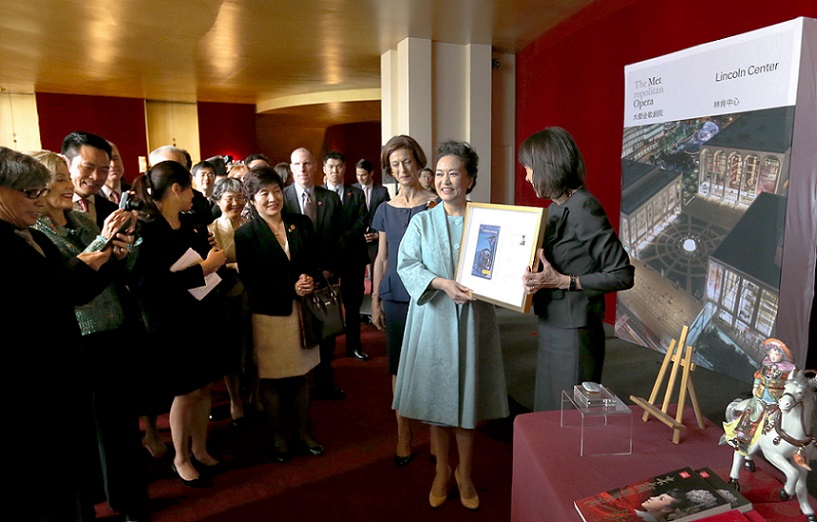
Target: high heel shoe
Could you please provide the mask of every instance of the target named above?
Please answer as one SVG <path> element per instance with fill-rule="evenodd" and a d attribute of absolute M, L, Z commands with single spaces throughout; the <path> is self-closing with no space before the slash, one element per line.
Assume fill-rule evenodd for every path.
<path fill-rule="evenodd" d="M 142 445 L 151 456 L 156 459 L 160 459 L 164 457 L 168 452 L 168 448 L 161 440 L 157 440 L 149 441 L 144 437 L 142 439 Z"/>
<path fill-rule="evenodd" d="M 300 444 L 300 449 L 302 454 L 309 456 L 320 456 L 325 453 L 325 449 L 321 444 L 316 441 L 312 440 L 302 440 Z"/>
<path fill-rule="evenodd" d="M 433 484 L 432 489 L 429 493 L 429 503 L 432 508 L 437 508 L 444 504 L 448 498 L 450 490 L 450 479 L 451 473 L 449 467 L 449 474 L 448 478 L 446 482 L 445 493 L 443 496 L 439 496 L 435 495 L 433 489 Z"/>
<path fill-rule="evenodd" d="M 284 463 L 289 462 L 292 458 L 292 456 L 288 449 L 286 445 L 282 443 L 275 443 L 273 449 L 272 457 L 274 461 L 280 463 Z"/>
<path fill-rule="evenodd" d="M 454 472 L 454 476 L 456 481 L 459 492 L 461 504 L 466 508 L 472 510 L 478 509 L 479 505 L 479 497 L 475 492 L 475 496 L 471 498 L 465 498 L 463 495 L 463 491 L 460 485 L 460 480 L 458 474 L 458 467 Z"/>
<path fill-rule="evenodd" d="M 416 454 L 411 452 L 408 456 L 403 456 L 395 455 L 394 460 L 396 467 L 402 468 L 407 466 L 415 458 Z"/>
<path fill-rule="evenodd" d="M 201 476 L 191 480 L 184 479 L 179 473 L 174 463 L 172 463 L 171 466 L 172 471 L 175 473 L 185 486 L 193 488 L 204 488 L 212 486 L 211 482 Z"/>
<path fill-rule="evenodd" d="M 209 476 L 217 475 L 226 471 L 226 465 L 222 462 L 217 462 L 216 464 L 208 465 L 203 463 L 197 459 L 191 453 L 190 458 L 191 462 L 194 468 L 202 474 L 202 475 Z"/>

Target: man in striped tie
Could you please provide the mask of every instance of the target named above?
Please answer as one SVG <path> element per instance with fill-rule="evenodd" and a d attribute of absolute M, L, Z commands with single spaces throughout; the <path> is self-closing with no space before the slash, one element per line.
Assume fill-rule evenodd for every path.
<path fill-rule="evenodd" d="M 109 173 L 112 151 L 110 144 L 102 137 L 88 132 L 77 131 L 71 133 L 64 138 L 62 145 L 62 153 L 68 161 L 70 177 L 74 186 L 74 209 L 88 213 L 101 229 L 107 216 L 119 207 L 98 193 L 105 183 Z"/>
<path fill-rule="evenodd" d="M 124 163 L 117 147 L 113 142 L 109 141 L 108 142 L 112 149 L 108 176 L 104 184 L 101 188 L 102 195 L 115 204 L 119 205 L 123 192 L 130 190 L 131 186 L 123 180 L 124 168 Z"/>
<path fill-rule="evenodd" d="M 293 175 L 294 183 L 284 189 L 284 211 L 308 215 L 313 222 L 319 247 L 317 264 L 328 280 L 337 276 L 339 267 L 339 241 L 343 232 L 341 211 L 342 205 L 336 193 L 316 185 L 314 181 L 317 170 L 317 164 L 312 154 L 308 149 L 301 147 L 292 152 L 290 165 Z M 321 342 L 320 349 L 321 362 L 314 371 L 314 390 L 311 397 L 318 400 L 342 400 L 346 395 L 335 383 L 333 370 L 331 366 L 335 344 L 334 338 Z"/>

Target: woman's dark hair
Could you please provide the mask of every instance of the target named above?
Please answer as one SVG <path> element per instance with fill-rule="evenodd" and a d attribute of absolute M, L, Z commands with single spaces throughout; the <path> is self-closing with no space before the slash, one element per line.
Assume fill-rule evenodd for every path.
<path fill-rule="evenodd" d="M 436 153 L 437 163 L 445 156 L 457 156 L 463 163 L 467 173 L 472 180 L 471 186 L 467 189 L 466 194 L 470 193 L 476 185 L 479 159 L 477 152 L 466 142 L 458 142 L 453 140 L 449 140 L 444 142 L 437 148 Z"/>
<path fill-rule="evenodd" d="M 292 176 L 291 168 L 289 162 L 278 162 L 273 168 L 276 172 L 281 178 L 284 185 Z"/>
<path fill-rule="evenodd" d="M 388 175 L 392 173 L 389 158 L 394 151 L 401 149 L 408 149 L 411 153 L 417 163 L 419 168 L 425 167 L 427 163 L 426 157 L 420 145 L 412 137 L 405 135 L 399 135 L 391 138 L 381 149 L 381 166 Z"/>
<path fill-rule="evenodd" d="M 682 489 L 678 488 L 671 488 L 663 493 L 663 494 L 671 497 L 675 500 L 671 503 L 673 507 L 681 507 L 685 504 L 687 500 L 686 493 Z"/>
<path fill-rule="evenodd" d="M 192 176 L 185 166 L 175 161 L 163 161 L 153 166 L 144 174 L 136 178 L 132 189 L 145 204 L 144 211 L 153 217 L 159 216 L 159 209 L 155 202 L 163 200 L 174 183 L 185 189 L 192 186 Z"/>
<path fill-rule="evenodd" d="M 271 164 L 268 157 L 262 153 L 254 153 L 247 156 L 244 160 L 244 164 L 248 165 L 253 161 L 257 160 L 261 160 L 265 162 L 269 165 Z"/>
<path fill-rule="evenodd" d="M 253 201 L 255 195 L 265 187 L 272 184 L 277 184 L 283 191 L 284 185 L 282 180 L 273 167 L 265 166 L 259 166 L 251 169 L 248 174 L 244 177 L 243 186 L 243 193 L 245 197 L 249 202 Z"/>
<path fill-rule="evenodd" d="M 370 173 L 373 171 L 373 167 L 372 163 L 368 160 L 364 158 L 361 158 L 356 164 L 356 168 L 359 168 L 365 170 Z"/>
<path fill-rule="evenodd" d="M 518 157 L 519 162 L 533 171 L 532 179 L 534 189 L 538 197 L 551 199 L 559 197 L 568 191 L 577 189 L 583 185 L 586 177 L 585 163 L 577 145 L 572 136 L 565 129 L 558 127 L 549 127 L 528 137 L 520 146 Z"/>
<path fill-rule="evenodd" d="M 243 195 L 243 182 L 238 178 L 233 178 L 227 177 L 218 180 L 214 185 L 213 194 L 213 199 L 220 199 L 225 192 L 234 192 Z"/>

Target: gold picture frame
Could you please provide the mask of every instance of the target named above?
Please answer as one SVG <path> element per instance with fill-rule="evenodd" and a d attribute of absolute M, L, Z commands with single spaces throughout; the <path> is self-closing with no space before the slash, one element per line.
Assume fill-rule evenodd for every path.
<path fill-rule="evenodd" d="M 547 210 L 543 208 L 469 202 L 466 208 L 460 252 L 456 270 L 456 281 L 470 289 L 475 298 L 522 313 L 528 313 L 532 296 L 527 294 L 522 281 L 525 266 L 532 266 L 543 239 Z"/>

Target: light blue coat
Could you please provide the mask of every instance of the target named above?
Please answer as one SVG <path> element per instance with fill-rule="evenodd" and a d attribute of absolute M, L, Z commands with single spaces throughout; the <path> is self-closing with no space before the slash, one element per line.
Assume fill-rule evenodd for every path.
<path fill-rule="evenodd" d="M 400 245 L 397 270 L 411 298 L 394 394 L 393 407 L 403 416 L 437 424 L 473 429 L 482 420 L 505 417 L 509 414 L 499 332 L 494 306 L 478 300 L 457 306 L 444 292 L 431 289 L 430 284 L 435 277 L 454 279 L 462 232 L 462 217 L 457 218 L 460 224 L 451 226 L 455 238 L 449 239 L 449 229 L 444 205 L 440 204 L 432 210 L 418 214 L 411 221 Z"/>

